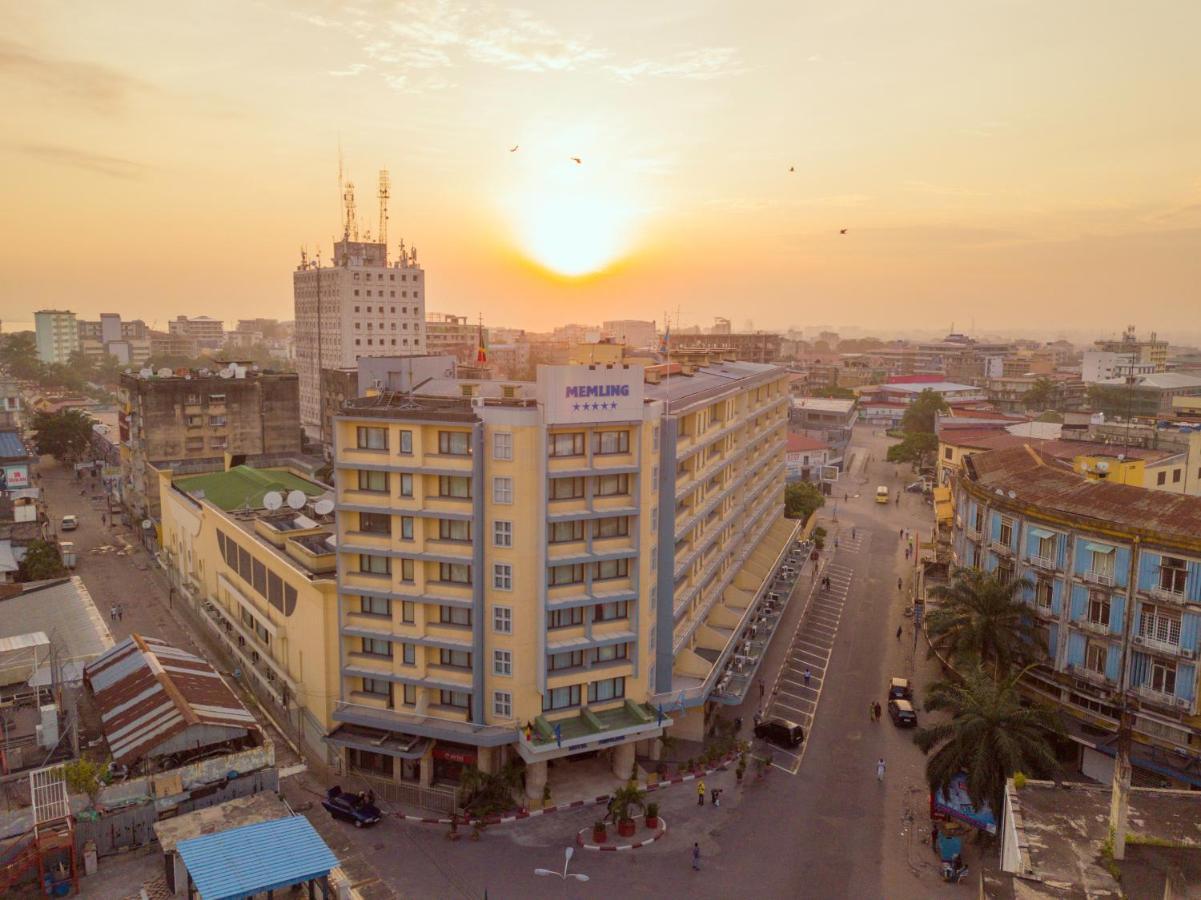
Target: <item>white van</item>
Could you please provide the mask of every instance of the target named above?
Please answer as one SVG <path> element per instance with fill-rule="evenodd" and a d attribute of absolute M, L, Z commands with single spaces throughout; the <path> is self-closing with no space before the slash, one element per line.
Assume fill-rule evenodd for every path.
<path fill-rule="evenodd" d="M 880 504 L 887 504 L 889 501 L 889 489 L 886 485 L 877 486 L 875 497 L 876 502 Z"/>

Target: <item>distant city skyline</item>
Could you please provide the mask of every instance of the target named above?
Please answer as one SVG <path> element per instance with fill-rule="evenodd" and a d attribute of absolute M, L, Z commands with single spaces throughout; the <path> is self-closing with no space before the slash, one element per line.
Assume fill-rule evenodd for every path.
<path fill-rule="evenodd" d="M 39 307 L 67 307 L 90 319 L 104 309 L 165 324 L 162 309 L 221 317 L 291 317 L 291 274 L 302 246 L 327 258 L 339 225 L 338 155 L 357 186 L 360 219 L 374 229 L 376 171 L 387 167 L 393 180 L 390 238 L 416 244 L 431 275 L 428 307 L 546 331 L 557 322 L 671 315 L 702 324 L 721 314 L 773 330 L 831 316 L 880 332 L 974 319 L 980 333 L 1071 330 L 1110 335 L 1134 320 L 1142 331 L 1184 335 L 1193 329 L 1201 270 L 1201 116 L 1180 101 L 1201 87 L 1193 41 L 1201 26 L 1197 4 L 1120 5 L 969 2 L 917 9 L 879 2 L 762 4 L 758 10 L 681 3 L 573 8 L 540 0 L 523 9 L 429 4 L 268 3 L 215 3 L 201 17 L 182 7 L 145 12 L 138 4 L 12 7 L 0 49 L 0 81 L 10 108 L 0 181 L 5 197 L 3 318 L 28 322 Z"/>

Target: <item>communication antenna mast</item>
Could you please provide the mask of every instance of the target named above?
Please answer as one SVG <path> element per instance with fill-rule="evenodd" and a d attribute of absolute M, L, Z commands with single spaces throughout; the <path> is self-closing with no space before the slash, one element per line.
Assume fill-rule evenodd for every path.
<path fill-rule="evenodd" d="M 344 223 L 344 241 L 358 241 L 358 233 L 354 183 L 347 181 L 343 193 L 345 222 Z"/>
<path fill-rule="evenodd" d="M 379 227 L 377 241 L 387 246 L 388 201 L 390 196 L 390 178 L 387 170 L 380 170 L 378 191 L 379 205 Z"/>

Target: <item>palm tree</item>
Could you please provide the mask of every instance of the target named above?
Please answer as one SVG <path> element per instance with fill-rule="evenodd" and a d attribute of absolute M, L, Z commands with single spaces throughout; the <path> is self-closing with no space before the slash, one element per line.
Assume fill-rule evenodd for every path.
<path fill-rule="evenodd" d="M 1023 397 L 1024 404 L 1028 410 L 1043 410 L 1048 408 L 1057 409 L 1060 402 L 1060 386 L 1050 378 L 1044 377 L 1038 377 Z"/>
<path fill-rule="evenodd" d="M 1037 633 L 1028 608 L 1018 595 L 1022 592 L 1032 590 L 1034 585 L 1028 578 L 1005 578 L 976 569 L 959 569 L 951 582 L 933 588 L 929 595 L 940 602 L 927 616 L 926 629 L 930 637 L 932 653 L 936 648 L 957 662 L 991 661 L 994 668 L 994 679 L 998 679 L 1014 665 L 1026 661 L 1039 652 Z"/>
<path fill-rule="evenodd" d="M 956 776 L 965 772 L 968 796 L 977 808 L 987 801 L 996 815 L 1000 812 L 1006 780 L 1019 771 L 1039 777 L 1053 775 L 1058 765 L 1050 736 L 1063 733 L 1057 713 L 1048 708 L 1022 705 L 1015 683 L 1027 670 L 1022 670 L 996 682 L 977 667 L 961 683 L 939 682 L 931 686 L 925 702 L 925 710 L 946 710 L 953 717 L 947 722 L 919 729 L 915 735 L 915 742 L 928 756 L 926 776 L 931 791 L 945 791 Z"/>

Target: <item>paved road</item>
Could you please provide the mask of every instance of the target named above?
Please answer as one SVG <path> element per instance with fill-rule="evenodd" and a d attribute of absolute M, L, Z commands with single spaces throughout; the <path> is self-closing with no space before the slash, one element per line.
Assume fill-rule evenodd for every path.
<path fill-rule="evenodd" d="M 852 471 L 841 485 L 852 497 L 824 510 L 823 521 L 840 543 L 829 570 L 832 586 L 828 598 L 819 592 L 805 622 L 800 621 L 803 581 L 814 582 L 813 570 L 807 565 L 761 671 L 767 685 L 781 684 L 774 701 L 807 724 L 817 706 L 801 760 L 776 756 L 779 765 L 760 783 L 735 784 L 731 772 L 709 780 L 726 791 L 721 809 L 695 806 L 695 794 L 685 785 L 655 795 L 670 826 L 667 837 L 649 847 L 624 854 L 577 852 L 572 867 L 592 878 L 583 885 L 533 877 L 533 868 L 561 866 L 563 850 L 597 815 L 589 808 L 491 829 L 477 842 L 448 843 L 442 829 L 388 821 L 368 834 L 335 829 L 315 811 L 312 815 L 345 852 L 364 860 L 402 895 L 468 897 L 576 897 L 608 896 L 722 898 L 750 893 L 761 897 L 868 898 L 920 898 L 961 895 L 966 888 L 941 883 L 928 845 L 924 760 L 907 731 L 896 730 L 887 719 L 873 724 L 866 713 L 872 699 L 885 703 L 887 679 L 895 674 L 915 678 L 920 703 L 924 686 L 936 672 L 915 647 L 897 578 L 910 582 L 911 564 L 905 560 L 901 529 L 929 529 L 930 509 L 919 496 L 904 495 L 900 504 L 877 505 L 872 496 L 878 483 L 894 489 L 904 481 L 891 465 L 865 459 L 882 460 L 887 440 L 860 427 Z M 742 716 L 747 730 L 760 699 L 754 689 L 746 703 L 726 716 Z M 689 851 L 695 840 L 702 848 L 702 873 L 691 871 Z M 888 764 L 883 785 L 876 780 L 875 763 L 882 756 Z M 804 668 L 811 669 L 810 685 L 804 686 Z"/>

